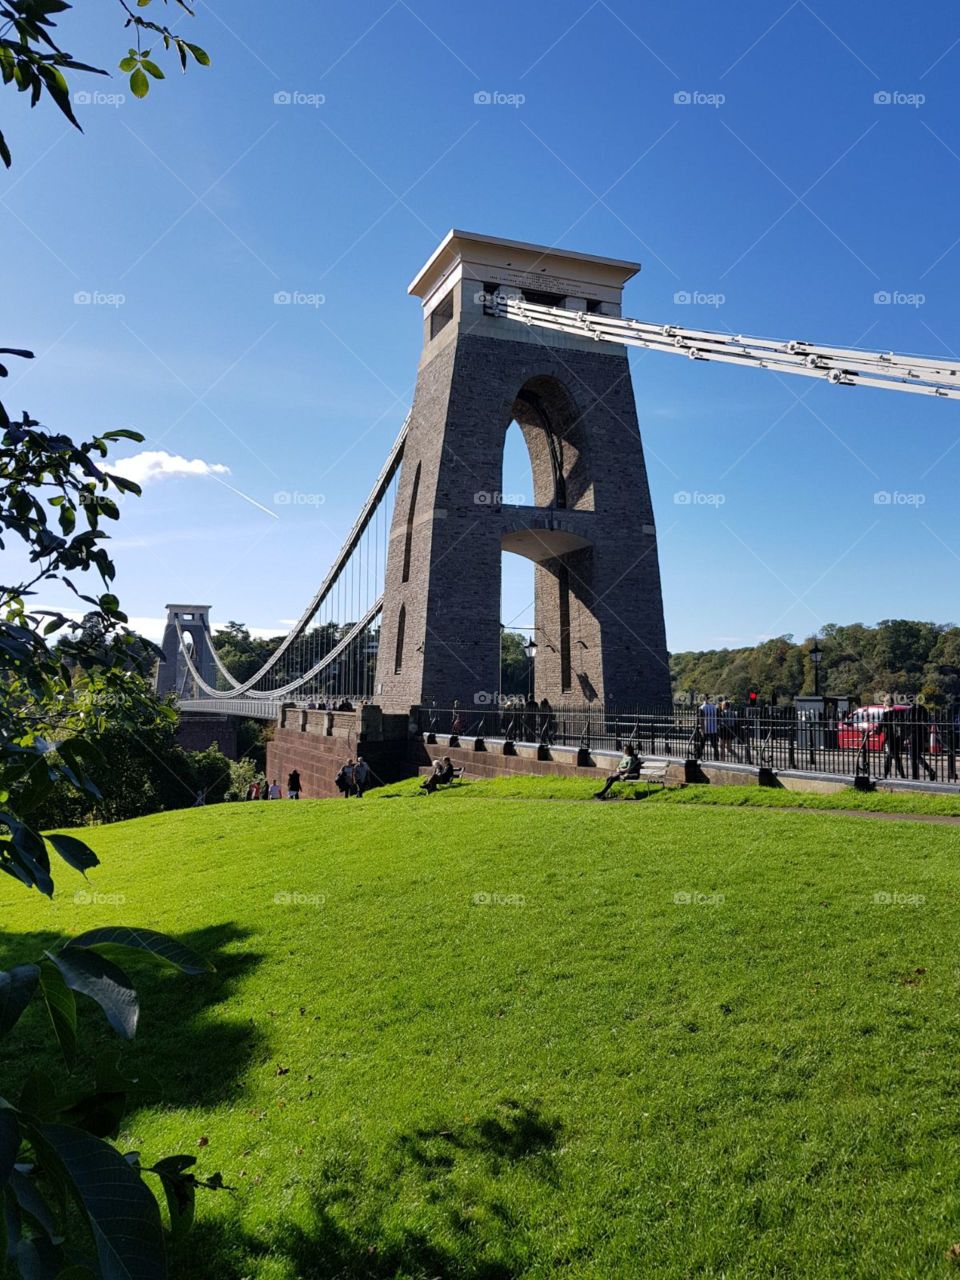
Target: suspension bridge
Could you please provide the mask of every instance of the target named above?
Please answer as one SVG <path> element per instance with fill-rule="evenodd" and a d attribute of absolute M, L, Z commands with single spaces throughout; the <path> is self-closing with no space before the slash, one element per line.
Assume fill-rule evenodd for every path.
<path fill-rule="evenodd" d="M 274 719 L 285 705 L 336 707 L 368 701 L 398 715 L 420 705 L 486 705 L 500 687 L 500 553 L 506 549 L 535 561 L 536 698 L 590 705 L 633 706 L 670 699 L 655 525 L 627 356 L 627 347 L 823 380 L 839 388 L 858 387 L 948 398 L 960 398 L 960 362 L 654 324 L 622 316 L 622 290 L 640 264 L 451 230 L 409 287 L 423 304 L 424 342 L 413 406 L 335 560 L 298 619 L 260 669 L 242 680 L 231 674 L 212 643 L 210 605 L 169 605 L 157 691 L 176 694 L 181 711 Z M 504 434 L 512 421 L 518 422 L 530 453 L 534 492 L 528 505 L 504 504 L 500 492 Z"/>

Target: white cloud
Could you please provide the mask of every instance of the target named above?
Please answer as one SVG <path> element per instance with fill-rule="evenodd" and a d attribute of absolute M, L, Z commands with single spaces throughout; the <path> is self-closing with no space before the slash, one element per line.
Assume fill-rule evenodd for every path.
<path fill-rule="evenodd" d="M 152 481 L 174 476 L 213 476 L 230 474 L 229 468 L 223 464 L 211 463 L 199 458 L 191 459 L 159 450 L 147 450 L 126 458 L 117 459 L 108 463 L 108 469 L 142 486 Z"/>

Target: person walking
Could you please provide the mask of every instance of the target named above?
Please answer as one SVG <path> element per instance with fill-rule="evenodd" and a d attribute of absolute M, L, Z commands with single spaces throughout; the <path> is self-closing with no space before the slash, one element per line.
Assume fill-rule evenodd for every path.
<path fill-rule="evenodd" d="M 367 788 L 369 784 L 370 774 L 370 769 L 367 763 L 363 758 L 358 756 L 354 768 L 354 781 L 355 793 L 357 798 L 362 798 L 363 793 Z"/>
<path fill-rule="evenodd" d="M 884 701 L 885 708 L 878 723 L 878 727 L 883 736 L 884 764 L 884 778 L 889 777 L 892 769 L 895 765 L 897 777 L 905 778 L 902 757 L 904 747 L 902 713 L 894 707 L 892 698 L 888 694 Z"/>
<path fill-rule="evenodd" d="M 282 798 L 280 788 L 276 779 L 274 779 L 269 788 L 268 797 L 270 800 Z"/>
<path fill-rule="evenodd" d="M 298 771 L 295 767 L 288 776 L 287 783 L 287 795 L 289 799 L 299 800 L 301 792 L 301 779 Z"/>
<path fill-rule="evenodd" d="M 719 703 L 718 730 L 721 759 L 726 759 L 728 755 L 733 759 L 739 761 L 739 756 L 736 745 L 737 739 L 737 714 L 731 704 L 726 698 Z"/>
<path fill-rule="evenodd" d="M 912 713 L 908 728 L 908 733 L 912 775 L 917 778 L 921 769 L 926 773 L 930 781 L 937 781 L 937 774 L 927 758 L 927 753 L 931 748 L 931 725 L 929 713 L 924 705 L 918 703 L 912 709 Z"/>
<path fill-rule="evenodd" d="M 718 740 L 718 710 L 717 706 L 708 695 L 698 709 L 698 723 L 702 736 L 705 751 L 707 746 L 711 747 L 714 761 L 719 759 Z"/>
<path fill-rule="evenodd" d="M 335 778 L 335 784 L 345 798 L 349 798 L 353 792 L 354 784 L 354 762 L 351 757 L 342 765 Z"/>

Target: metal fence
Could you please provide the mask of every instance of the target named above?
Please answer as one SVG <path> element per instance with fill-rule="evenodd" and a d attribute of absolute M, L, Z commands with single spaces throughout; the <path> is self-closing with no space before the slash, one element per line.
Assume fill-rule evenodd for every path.
<path fill-rule="evenodd" d="M 469 739 L 499 739 L 520 743 L 617 752 L 632 743 L 640 756 L 747 765 L 779 771 L 793 770 L 876 780 L 886 778 L 949 783 L 957 783 L 960 742 L 960 707 L 930 711 L 917 707 L 864 714 L 853 711 L 846 717 L 825 716 L 788 707 L 754 707 L 711 714 L 685 704 L 650 709 L 614 710 L 600 706 L 548 707 L 529 704 L 519 706 L 418 708 L 419 731 Z"/>

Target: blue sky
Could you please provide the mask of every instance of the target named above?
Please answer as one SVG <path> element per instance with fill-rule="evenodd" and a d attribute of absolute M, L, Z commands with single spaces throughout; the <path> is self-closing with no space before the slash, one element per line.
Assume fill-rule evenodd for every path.
<path fill-rule="evenodd" d="M 210 602 L 215 616 L 274 631 L 298 615 L 349 527 L 409 407 L 421 337 L 419 304 L 405 294 L 409 280 L 450 226 L 642 261 L 643 273 L 626 288 L 625 312 L 644 319 L 755 334 L 957 357 L 958 332 L 960 145 L 955 86 L 960 68 L 960 10 L 942 0 L 912 10 L 891 0 L 834 5 L 743 0 L 735 6 L 555 0 L 553 4 L 461 6 L 429 0 L 280 5 L 278 22 L 249 0 L 218 1 L 179 26 L 212 54 L 212 68 L 176 72 L 138 103 L 123 82 L 74 79 L 72 89 L 102 95 L 77 109 L 86 135 L 76 134 L 48 104 L 33 111 L 7 90 L 3 118 L 16 165 L 0 182 L 5 339 L 39 354 L 4 387 L 10 402 L 73 434 L 135 426 L 153 450 L 227 470 L 152 478 L 141 501 L 126 503 L 115 545 L 121 600 L 146 627 L 168 600 Z M 736 645 L 783 632 L 809 636 L 822 623 L 902 616 L 960 621 L 955 603 L 960 407 L 952 401 L 840 388 L 636 351 L 630 356 L 657 517 L 670 648 Z M 68 47 L 87 60 L 114 66 L 129 42 L 109 1 L 63 23 Z M 532 622 L 523 566 L 506 576 L 504 618 Z M 522 459 L 508 450 L 504 492 L 522 491 Z M 276 291 L 323 295 L 316 305 L 275 306 Z M 476 104 L 481 90 L 522 97 L 519 105 Z M 322 495 L 313 502 L 277 505 L 280 490 Z"/>

